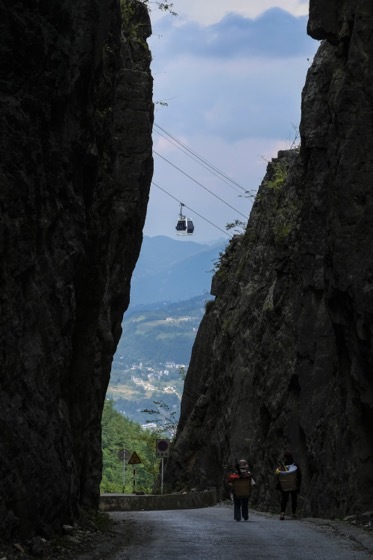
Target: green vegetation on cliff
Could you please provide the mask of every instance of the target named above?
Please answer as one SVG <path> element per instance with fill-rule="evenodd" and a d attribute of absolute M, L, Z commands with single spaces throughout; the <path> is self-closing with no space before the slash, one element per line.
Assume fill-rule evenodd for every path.
<path fill-rule="evenodd" d="M 156 457 L 156 440 L 159 435 L 155 432 L 142 429 L 140 425 L 130 420 L 115 410 L 112 401 L 106 399 L 103 413 L 102 422 L 103 475 L 100 489 L 102 493 L 133 493 L 133 469 L 127 462 L 132 453 L 136 452 L 142 461 L 140 465 L 136 465 L 136 491 L 152 492 L 159 472 L 159 461 Z M 123 487 L 124 477 L 124 471 L 123 450 L 126 450 L 126 462 L 125 485 Z"/>

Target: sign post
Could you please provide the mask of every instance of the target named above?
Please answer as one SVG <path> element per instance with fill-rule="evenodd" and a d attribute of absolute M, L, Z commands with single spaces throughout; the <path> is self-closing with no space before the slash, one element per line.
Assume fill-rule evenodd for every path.
<path fill-rule="evenodd" d="M 123 461 L 123 494 L 125 493 L 125 489 L 126 473 L 126 460 L 128 460 L 129 455 L 129 451 L 125 449 L 119 451 L 118 456 L 119 460 Z"/>
<path fill-rule="evenodd" d="M 137 464 L 141 464 L 142 462 L 136 452 L 133 452 L 128 462 L 128 464 L 136 465 Z M 135 493 L 136 485 L 136 470 L 134 465 L 133 470 L 133 493 Z"/>
<path fill-rule="evenodd" d="M 163 489 L 164 469 L 164 458 L 165 458 L 169 457 L 169 453 L 170 441 L 167 439 L 157 439 L 156 442 L 156 457 L 161 458 L 161 495 L 163 495 Z"/>

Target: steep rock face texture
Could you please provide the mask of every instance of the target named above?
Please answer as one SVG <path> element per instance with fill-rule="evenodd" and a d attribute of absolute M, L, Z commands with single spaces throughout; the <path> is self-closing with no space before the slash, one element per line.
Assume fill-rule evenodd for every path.
<path fill-rule="evenodd" d="M 58 533 L 63 523 L 70 523 L 78 517 L 81 505 L 94 507 L 98 504 L 101 473 L 100 419 L 110 372 L 112 357 L 121 333 L 121 319 L 129 301 L 130 279 L 139 253 L 153 167 L 151 135 L 153 114 L 150 56 L 145 40 L 151 32 L 148 14 L 142 3 L 124 3 L 124 23 L 117 0 L 27 0 L 0 0 L 1 89 L 0 138 L 1 164 L 0 183 L 0 537 Z"/>
<path fill-rule="evenodd" d="M 269 165 L 252 210 L 246 232 L 233 238 L 213 279 L 212 292 L 217 298 L 208 306 L 197 336 L 186 380 L 178 432 L 166 473 L 166 483 L 177 488 L 216 486 L 224 496 L 226 471 L 242 456 L 249 459 L 257 485 L 251 503 L 264 508 L 279 507 L 273 472 L 278 458 L 286 448 L 291 448 L 304 473 L 300 501 L 303 514 L 330 517 L 359 512 L 373 506 L 373 347 L 373 176 L 372 144 L 373 140 L 373 6 L 368 2 L 339 2 L 319 0 L 310 3 L 309 33 L 323 41 L 308 74 L 302 98 L 301 149 L 281 152 Z"/>

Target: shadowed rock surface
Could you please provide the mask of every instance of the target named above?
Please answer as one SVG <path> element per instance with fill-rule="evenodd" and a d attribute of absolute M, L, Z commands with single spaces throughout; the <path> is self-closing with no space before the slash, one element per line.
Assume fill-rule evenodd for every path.
<path fill-rule="evenodd" d="M 197 336 L 185 385 L 179 429 L 165 476 L 166 483 L 176 487 L 201 489 L 215 485 L 224 496 L 227 467 L 243 456 L 249 459 L 257 485 L 253 491 L 252 504 L 266 508 L 279 507 L 273 474 L 277 459 L 286 448 L 291 448 L 304 473 L 300 502 L 303 515 L 334 517 L 373 508 L 373 383 L 372 379 L 373 291 L 373 158 L 373 46 L 371 32 L 373 25 L 373 6 L 368 2 L 311 1 L 308 31 L 315 38 L 324 40 L 308 73 L 302 99 L 301 148 L 280 153 L 269 165 L 255 202 L 245 234 L 234 237 L 211 284 L 216 301 L 209 304 Z"/>
<path fill-rule="evenodd" d="M 148 14 L 142 3 L 128 2 L 124 26 L 117 0 L 58 0 L 2 1 L 0 5 L 1 81 L 0 145 L 1 155 L 0 190 L 0 537 L 40 535 L 48 536 L 61 531 L 61 526 L 77 519 L 81 505 L 97 508 L 101 475 L 100 419 L 113 356 L 121 331 L 122 316 L 129 303 L 130 278 L 139 253 L 153 167 L 151 135 L 153 113 L 150 56 L 145 40 L 151 32 Z"/>

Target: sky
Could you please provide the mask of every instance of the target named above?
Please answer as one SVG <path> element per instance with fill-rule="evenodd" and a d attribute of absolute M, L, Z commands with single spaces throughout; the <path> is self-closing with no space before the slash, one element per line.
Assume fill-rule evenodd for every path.
<path fill-rule="evenodd" d="M 245 223 L 248 219 L 254 196 L 264 176 L 267 163 L 282 149 L 290 148 L 299 138 L 301 95 L 307 72 L 319 44 L 306 34 L 308 0 L 174 0 L 173 9 L 177 16 L 161 11 L 151 2 L 152 37 L 148 41 L 153 60 L 151 68 L 154 80 L 155 123 L 153 131 L 154 172 L 144 232 L 147 236 L 164 235 L 176 239 L 207 243 L 228 237 L 234 230 L 227 230 L 225 226 L 238 220 Z M 193 236 L 183 237 L 177 236 L 175 227 L 177 222 L 180 202 L 185 203 L 184 214 L 192 219 L 195 227 Z"/>

